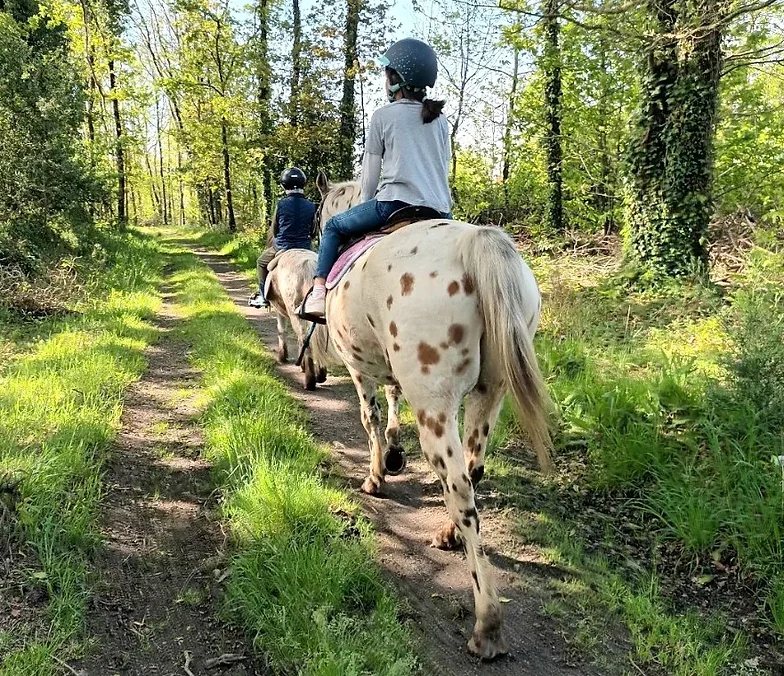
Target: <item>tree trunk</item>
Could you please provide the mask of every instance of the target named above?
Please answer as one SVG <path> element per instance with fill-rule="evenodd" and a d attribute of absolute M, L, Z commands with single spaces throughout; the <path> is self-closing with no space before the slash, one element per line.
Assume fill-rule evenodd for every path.
<path fill-rule="evenodd" d="M 608 235 L 615 230 L 614 207 L 614 192 L 613 165 L 609 151 L 607 130 L 611 113 L 607 106 L 609 94 L 610 77 L 608 73 L 607 62 L 607 56 L 609 51 L 606 36 L 602 34 L 598 38 L 599 60 L 599 69 L 601 73 L 601 85 L 598 102 L 599 118 L 600 119 L 598 133 L 597 144 L 600 171 L 599 182 L 595 189 L 595 205 L 598 212 L 603 232 Z"/>
<path fill-rule="evenodd" d="M 230 164 L 230 158 L 228 142 L 227 122 L 225 118 L 221 119 L 221 136 L 222 142 L 223 164 L 224 181 L 228 219 L 228 223 L 229 231 L 233 233 L 236 231 L 236 225 L 232 194 Z"/>
<path fill-rule="evenodd" d="M 715 0 L 705 0 L 691 7 L 670 0 L 664 3 L 650 2 L 649 11 L 656 22 L 657 32 L 646 49 L 641 91 L 642 103 L 635 136 L 630 147 L 629 157 L 632 179 L 629 208 L 629 251 L 636 261 L 656 275 L 687 276 L 703 268 L 708 260 L 705 245 L 712 206 L 713 144 L 722 60 L 720 19 Z M 687 36 L 679 38 L 676 25 L 697 26 Z"/>
<path fill-rule="evenodd" d="M 216 226 L 218 223 L 218 216 L 216 208 L 215 199 L 215 193 L 212 189 L 209 183 L 207 189 L 209 212 L 209 221 L 212 226 Z"/>
<path fill-rule="evenodd" d="M 132 180 L 131 185 L 129 192 L 130 206 L 130 217 L 131 221 L 134 225 L 138 225 L 138 211 L 136 191 L 134 187 L 134 183 Z"/>
<path fill-rule="evenodd" d="M 178 145 L 177 159 L 178 177 L 179 201 L 179 222 L 180 226 L 184 227 L 186 223 L 185 212 L 185 196 L 183 178 L 183 168 L 182 153 Z"/>
<path fill-rule="evenodd" d="M 122 228 L 127 224 L 126 203 L 126 182 L 124 152 L 123 145 L 124 141 L 122 123 L 120 115 L 119 102 L 118 94 L 116 90 L 117 86 L 114 60 L 110 59 L 108 63 L 110 82 L 110 88 L 112 96 L 112 107 L 114 120 L 116 139 L 116 165 L 118 177 L 117 196 L 117 218 Z"/>
<path fill-rule="evenodd" d="M 292 69 L 290 103 L 290 121 L 292 126 L 296 127 L 299 122 L 299 103 L 300 87 L 301 65 L 301 17 L 299 0 L 293 0 L 293 28 Z"/>
<path fill-rule="evenodd" d="M 362 4 L 362 0 L 346 0 L 346 23 L 344 41 L 344 77 L 342 98 L 340 108 L 339 165 L 338 180 L 348 180 L 353 177 L 354 157 L 354 146 L 356 138 L 355 76 L 358 64 L 357 59 L 357 49 L 358 27 Z"/>
<path fill-rule="evenodd" d="M 149 153 L 144 151 L 146 167 L 148 172 L 151 200 L 156 212 L 160 210 L 160 202 L 156 186 L 157 180 L 149 159 Z"/>
<path fill-rule="evenodd" d="M 86 100 L 86 119 L 88 130 L 88 136 L 90 144 L 90 158 L 91 166 L 95 165 L 94 152 L 95 133 L 94 116 L 94 102 L 95 88 L 94 65 L 94 57 L 92 45 L 90 38 L 90 16 L 86 1 L 82 0 L 81 5 L 82 8 L 85 57 L 87 62 L 89 73 L 89 88 Z"/>
<path fill-rule="evenodd" d="M 158 102 L 156 99 L 156 120 L 157 142 L 159 161 L 159 173 L 161 184 L 161 214 L 164 226 L 168 226 L 169 222 L 169 214 L 166 181 L 164 166 L 164 157 L 162 139 L 162 134 L 160 120 L 160 112 L 158 106 Z"/>
<path fill-rule="evenodd" d="M 546 213 L 546 223 L 553 229 L 560 230 L 564 228 L 563 215 L 563 189 L 562 166 L 561 125 L 562 86 L 561 81 L 561 58 L 559 41 L 560 31 L 558 20 L 558 0 L 547 0 L 543 22 L 545 37 L 543 60 L 543 67 L 545 98 L 545 145 L 548 185 Z"/>
<path fill-rule="evenodd" d="M 509 180 L 511 160 L 512 134 L 514 119 L 515 107 L 519 77 L 519 49 L 515 46 L 513 58 L 513 65 L 512 80 L 510 90 L 507 115 L 504 131 L 503 144 L 502 179 L 504 191 L 504 203 L 506 208 L 509 208 L 510 201 Z"/>
<path fill-rule="evenodd" d="M 272 200 L 272 183 L 270 179 L 270 163 L 267 157 L 270 144 L 270 137 L 272 129 L 272 124 L 270 108 L 271 102 L 271 68 L 269 62 L 269 6 L 270 0 L 259 0 L 256 9 L 257 31 L 258 36 L 255 55 L 257 90 L 257 98 L 260 141 L 264 155 L 259 169 L 262 177 L 263 192 L 265 211 L 269 213 Z"/>

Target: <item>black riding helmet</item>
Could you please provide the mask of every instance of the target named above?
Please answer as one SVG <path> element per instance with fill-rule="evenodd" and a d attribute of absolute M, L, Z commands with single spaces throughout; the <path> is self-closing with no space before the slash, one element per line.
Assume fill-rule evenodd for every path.
<path fill-rule="evenodd" d="M 428 87 L 433 87 L 436 81 L 438 68 L 436 52 L 426 43 L 413 38 L 406 38 L 395 43 L 379 58 L 379 62 L 384 66 L 397 72 L 403 82 L 398 85 L 391 85 L 389 90 L 393 93 L 403 87 L 416 91 L 421 91 Z"/>
<path fill-rule="evenodd" d="M 281 175 L 280 182 L 285 190 L 302 189 L 304 188 L 307 180 L 305 173 L 300 169 L 296 167 L 291 167 L 283 171 Z"/>

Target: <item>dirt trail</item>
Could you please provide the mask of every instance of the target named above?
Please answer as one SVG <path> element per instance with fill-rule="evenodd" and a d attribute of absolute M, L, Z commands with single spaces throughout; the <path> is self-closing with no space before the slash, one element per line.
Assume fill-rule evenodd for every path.
<path fill-rule="evenodd" d="M 356 497 L 378 533 L 378 559 L 392 582 L 403 591 L 412 611 L 412 618 L 421 631 L 426 673 L 460 676 L 469 674 L 554 676 L 604 673 L 584 664 L 575 664 L 553 622 L 541 614 L 542 603 L 548 598 L 543 580 L 563 574 L 557 568 L 544 564 L 518 546 L 515 558 L 498 554 L 499 547 L 508 551 L 511 534 L 502 519 L 483 512 L 483 532 L 498 572 L 499 593 L 510 601 L 503 606 L 510 656 L 489 664 L 482 664 L 465 651 L 473 622 L 473 603 L 470 580 L 462 553 L 443 552 L 429 547 L 430 539 L 447 518 L 437 478 L 420 458 L 417 449 L 407 449 L 411 460 L 403 475 L 389 478 L 384 498 L 366 496 L 358 490 L 368 471 L 367 440 L 360 421 L 355 390 L 349 379 L 330 377 L 325 386 L 312 393 L 303 392 L 301 371 L 290 363 L 279 370 L 310 413 L 313 433 L 319 441 L 329 444 Z M 248 283 L 244 276 L 233 269 L 222 256 L 201 250 L 194 250 L 216 273 L 223 286 L 271 350 L 277 345 L 274 315 L 247 307 Z M 482 493 L 480 484 L 479 505 L 481 511 Z M 290 340 L 290 353 L 297 350 Z"/>
<path fill-rule="evenodd" d="M 161 340 L 148 351 L 149 370 L 127 393 L 122 419 L 122 429 L 111 452 L 104 484 L 108 487 L 101 527 L 107 545 L 98 563 L 98 581 L 89 618 L 90 635 L 97 641 L 96 653 L 74 668 L 86 676 L 184 676 L 187 652 L 191 657 L 189 669 L 197 676 L 209 673 L 224 676 L 248 676 L 259 672 L 248 660 L 206 672 L 205 661 L 225 654 L 243 655 L 245 648 L 239 635 L 226 630 L 215 621 L 214 595 L 217 585 L 214 574 L 224 542 L 218 523 L 211 520 L 210 507 L 214 505 L 208 464 L 198 456 L 202 440 L 193 402 L 198 388 L 198 374 L 188 366 L 185 347 L 170 334 L 177 322 L 167 290 L 157 322 L 162 332 Z"/>

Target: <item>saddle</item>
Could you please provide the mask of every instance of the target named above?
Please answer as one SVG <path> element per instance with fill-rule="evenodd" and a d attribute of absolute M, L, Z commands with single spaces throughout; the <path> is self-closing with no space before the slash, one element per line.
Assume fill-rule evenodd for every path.
<path fill-rule="evenodd" d="M 334 288 L 351 269 L 358 259 L 380 242 L 382 238 L 416 222 L 434 219 L 443 219 L 443 214 L 434 209 L 424 206 L 408 206 L 397 210 L 391 214 L 382 228 L 374 233 L 350 239 L 339 248 L 339 255 L 326 280 L 326 287 L 328 291 Z M 300 313 L 300 318 L 316 323 L 325 324 L 324 318 Z M 310 293 L 309 291 L 302 303 L 303 308 Z"/>
<path fill-rule="evenodd" d="M 383 227 L 374 233 L 351 239 L 341 246 L 339 250 L 339 255 L 328 276 L 326 286 L 328 290 L 337 285 L 345 274 L 349 271 L 358 258 L 378 243 L 381 238 L 416 222 L 426 220 L 443 218 L 443 214 L 429 207 L 421 206 L 406 206 L 392 213 Z"/>
<path fill-rule="evenodd" d="M 390 234 L 412 223 L 424 220 L 443 218 L 443 214 L 429 207 L 423 206 L 408 206 L 397 210 L 391 214 L 382 228 L 371 235 L 363 235 L 346 241 L 339 249 L 339 254 L 341 254 L 359 242 L 365 239 Z"/>

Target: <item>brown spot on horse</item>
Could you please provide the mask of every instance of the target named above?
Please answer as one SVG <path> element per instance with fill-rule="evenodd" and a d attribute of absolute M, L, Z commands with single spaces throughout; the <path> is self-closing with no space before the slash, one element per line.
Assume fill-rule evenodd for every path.
<path fill-rule="evenodd" d="M 462 375 L 471 363 L 471 359 L 464 359 L 455 369 L 455 373 L 458 375 Z"/>
<path fill-rule="evenodd" d="M 403 296 L 410 295 L 413 289 L 414 283 L 414 277 L 409 273 L 405 273 L 400 277 L 401 292 Z"/>
<path fill-rule="evenodd" d="M 438 272 L 434 271 L 432 272 L 431 272 L 429 276 L 434 279 L 435 278 L 438 276 Z"/>
<path fill-rule="evenodd" d="M 393 337 L 397 337 L 398 333 L 397 324 L 393 321 L 391 321 L 389 327 L 389 331 L 390 333 Z"/>
<path fill-rule="evenodd" d="M 455 281 L 452 281 L 449 285 L 447 289 L 448 292 L 450 296 L 452 296 L 456 295 L 460 288 L 459 282 Z"/>
<path fill-rule="evenodd" d="M 393 303 L 393 297 L 390 295 L 387 299 L 386 304 L 388 309 L 391 309 L 391 307 Z"/>
<path fill-rule="evenodd" d="M 472 295 L 475 289 L 474 279 L 467 273 L 465 273 L 462 278 L 463 286 L 466 295 Z"/>
<path fill-rule="evenodd" d="M 440 360 L 440 356 L 437 349 L 426 343 L 420 342 L 418 349 L 418 359 L 424 368 L 425 367 L 438 363 Z"/>
<path fill-rule="evenodd" d="M 460 324 L 454 324 L 449 327 L 448 333 L 450 340 L 453 344 L 458 344 L 462 342 L 464 338 L 465 332 L 465 327 Z"/>
<path fill-rule="evenodd" d="M 411 249 L 410 254 L 412 255 L 416 255 L 418 251 L 418 247 L 416 245 L 415 247 Z"/>

